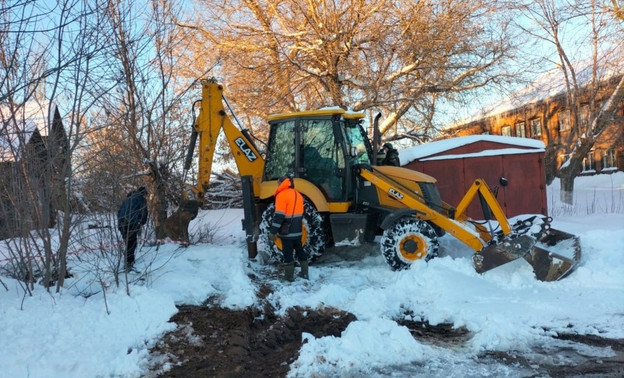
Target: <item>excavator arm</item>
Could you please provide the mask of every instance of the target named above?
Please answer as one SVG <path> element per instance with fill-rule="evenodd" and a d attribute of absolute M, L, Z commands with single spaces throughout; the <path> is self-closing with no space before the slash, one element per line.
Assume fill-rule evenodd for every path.
<path fill-rule="evenodd" d="M 418 194 L 391 178 L 372 168 L 371 170 L 363 168 L 360 171 L 360 176 L 364 179 L 370 182 L 379 189 L 403 204 L 408 208 L 416 210 L 418 218 L 434 223 L 476 251 L 480 250 L 486 245 L 481 239 L 479 233 L 463 224 L 440 213 L 427 205 L 419 198 Z"/>
<path fill-rule="evenodd" d="M 475 180 L 453 212 L 443 207 L 439 211 L 428 205 L 420 194 L 396 180 L 374 168 L 369 166 L 360 168 L 359 175 L 383 192 L 406 207 L 413 210 L 417 218 L 433 223 L 475 250 L 473 261 L 476 271 L 482 273 L 522 257 L 532 265 L 537 278 L 544 281 L 554 281 L 562 278 L 571 272 L 580 260 L 580 247 L 578 239 L 572 235 L 550 228 L 550 221 L 539 222 L 535 217 L 511 226 L 500 205 L 485 182 L 480 179 Z M 487 221 L 493 219 L 497 221 L 501 231 L 489 230 L 468 218 L 465 214 L 467 208 L 478 195 Z M 562 255 L 557 248 L 551 248 L 558 244 L 566 246 L 572 255 L 568 256 Z M 536 227 L 541 229 L 536 232 L 532 229 Z"/>
<path fill-rule="evenodd" d="M 190 169 L 193 159 L 197 142 L 199 139 L 197 185 L 190 188 L 192 200 L 188 194 L 184 193 L 185 200 L 181 202 L 180 209 L 165 221 L 164 234 L 171 234 L 167 228 L 181 228 L 186 230 L 185 234 L 188 235 L 188 229 L 189 221 L 197 215 L 198 208 L 204 203 L 206 192 L 209 188 L 214 156 L 219 136 L 222 130 L 229 145 L 236 163 L 241 179 L 245 216 L 243 223 L 248 245 L 249 257 L 255 257 L 257 250 L 256 244 L 257 236 L 257 215 L 255 211 L 255 198 L 260 191 L 261 181 L 265 162 L 254 143 L 248 131 L 237 127 L 233 124 L 224 107 L 225 102 L 233 116 L 233 112 L 223 94 L 224 87 L 213 79 L 201 80 L 202 88 L 202 97 L 199 101 L 199 113 L 194 122 L 188 150 L 184 164 L 185 173 Z M 187 217 L 179 213 L 191 213 Z M 174 235 L 166 235 L 174 238 Z"/>
<path fill-rule="evenodd" d="M 482 206 L 488 214 L 490 212 L 499 224 L 504 235 L 507 235 L 511 232 L 511 228 L 502 208 L 483 179 L 476 179 L 466 193 L 456 208 L 455 215 L 456 218 L 463 218 L 466 210 L 478 194 L 482 202 Z"/>
<path fill-rule="evenodd" d="M 205 194 L 209 187 L 213 161 L 219 135 L 222 129 L 231 150 L 241 177 L 251 176 L 253 193 L 259 193 L 264 165 L 264 160 L 252 140 L 248 132 L 240 129 L 233 124 L 226 112 L 224 105 L 225 99 L 223 93 L 223 86 L 219 84 L 213 79 L 202 80 L 202 97 L 200 103 L 199 114 L 193 126 L 193 131 L 185 165 L 185 170 L 189 169 L 195 147 L 195 142 L 199 138 L 197 186 L 192 189 L 198 201 L 203 203 Z"/>

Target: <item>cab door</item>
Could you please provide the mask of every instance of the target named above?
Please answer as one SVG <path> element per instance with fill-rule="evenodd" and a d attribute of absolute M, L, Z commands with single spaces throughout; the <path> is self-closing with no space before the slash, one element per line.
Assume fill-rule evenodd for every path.
<path fill-rule="evenodd" d="M 299 129 L 300 143 L 300 167 L 301 177 L 315 184 L 324 194 L 328 201 L 333 202 L 345 201 L 345 162 L 344 149 L 340 142 L 341 138 L 336 138 L 333 121 L 330 117 L 326 119 L 301 119 Z"/>

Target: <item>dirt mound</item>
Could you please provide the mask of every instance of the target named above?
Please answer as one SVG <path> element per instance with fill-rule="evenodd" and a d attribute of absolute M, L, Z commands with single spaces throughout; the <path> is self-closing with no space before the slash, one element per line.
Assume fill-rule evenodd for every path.
<path fill-rule="evenodd" d="M 295 307 L 290 309 L 284 317 L 277 317 L 271 309 L 260 310 L 251 308 L 239 311 L 215 307 L 193 306 L 179 306 L 179 312 L 170 320 L 178 324 L 177 330 L 166 335 L 163 339 L 151 352 L 154 361 L 158 361 L 151 371 L 167 370 L 158 377 L 205 377 L 209 376 L 228 377 L 285 377 L 289 369 L 289 364 L 296 360 L 302 344 L 301 333 L 306 332 L 318 337 L 330 335 L 338 336 L 356 316 L 332 308 L 312 309 Z"/>

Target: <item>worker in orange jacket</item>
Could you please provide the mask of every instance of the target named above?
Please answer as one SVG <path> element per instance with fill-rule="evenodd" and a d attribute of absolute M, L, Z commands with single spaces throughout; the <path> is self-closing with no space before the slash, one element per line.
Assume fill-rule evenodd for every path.
<path fill-rule="evenodd" d="M 294 180 L 292 176 L 286 176 L 279 179 L 277 188 L 274 194 L 275 198 L 275 211 L 269 233 L 269 238 L 274 242 L 278 233 L 282 243 L 282 251 L 284 258 L 284 279 L 290 282 L 294 281 L 294 256 L 295 254 L 301 268 L 299 276 L 308 280 L 308 256 L 304 250 L 301 242 L 302 232 L 302 224 L 304 208 L 303 203 L 303 197 L 294 187 Z"/>

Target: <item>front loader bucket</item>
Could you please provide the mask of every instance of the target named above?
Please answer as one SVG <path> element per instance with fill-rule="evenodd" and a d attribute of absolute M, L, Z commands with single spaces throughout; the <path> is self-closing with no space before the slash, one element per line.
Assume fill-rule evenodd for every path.
<path fill-rule="evenodd" d="M 530 236 L 526 235 L 521 235 L 508 239 L 506 239 L 502 242 L 496 244 L 492 244 L 475 253 L 473 256 L 473 261 L 475 268 L 478 273 L 482 273 L 525 256 L 529 253 L 535 244 L 536 240 Z"/>
<path fill-rule="evenodd" d="M 579 241 L 576 236 L 554 229 L 547 229 L 545 235 L 538 240 L 526 234 L 506 239 L 499 243 L 490 245 L 473 255 L 473 261 L 476 271 L 482 273 L 522 257 L 531 264 L 537 279 L 543 281 L 555 281 L 564 277 L 574 269 L 580 260 L 581 253 Z"/>
<path fill-rule="evenodd" d="M 568 275 L 577 265 L 580 261 L 581 257 L 581 251 L 578 237 L 562 231 L 554 229 L 549 229 L 547 234 L 540 239 L 533 247 L 530 253 L 524 256 L 525 260 L 529 262 L 532 266 L 537 279 L 544 281 L 556 281 Z"/>

